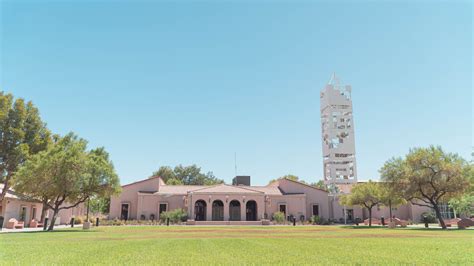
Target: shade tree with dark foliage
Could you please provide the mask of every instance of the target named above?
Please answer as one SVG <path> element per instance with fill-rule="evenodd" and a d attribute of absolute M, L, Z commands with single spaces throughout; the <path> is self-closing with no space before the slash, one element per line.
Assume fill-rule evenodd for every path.
<path fill-rule="evenodd" d="M 46 150 L 32 156 L 18 171 L 14 176 L 13 183 L 17 192 L 27 195 L 33 198 L 44 200 L 49 208 L 54 211 L 48 230 L 53 230 L 55 221 L 59 211 L 75 207 L 92 197 L 106 197 L 119 192 L 120 188 L 119 180 L 108 154 L 103 148 L 99 148 L 91 150 L 87 150 L 87 142 L 71 133 L 63 137 L 56 137 L 53 144 Z"/>
<path fill-rule="evenodd" d="M 433 209 L 437 217 L 442 228 L 446 230 L 446 225 L 441 214 L 440 205 L 448 203 L 450 199 L 458 197 L 467 192 L 472 185 L 474 172 L 472 163 L 469 163 L 458 155 L 453 153 L 447 153 L 440 147 L 431 146 L 427 148 L 419 148 L 411 149 L 405 158 L 393 158 L 387 161 L 380 170 L 382 180 L 390 185 L 393 190 L 400 192 L 405 199 L 415 205 L 424 206 Z"/>

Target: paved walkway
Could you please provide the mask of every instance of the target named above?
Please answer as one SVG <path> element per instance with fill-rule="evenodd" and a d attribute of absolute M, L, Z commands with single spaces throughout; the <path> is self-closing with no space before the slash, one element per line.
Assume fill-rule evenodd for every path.
<path fill-rule="evenodd" d="M 43 231 L 43 230 L 42 226 L 41 228 L 32 228 L 14 229 L 9 229 L 3 228 L 1 231 L 0 229 L 0 233 L 15 233 L 26 232 L 30 232 Z M 71 228 L 70 225 L 55 225 L 54 227 L 55 231 L 57 229 L 62 229 Z M 74 225 L 74 228 L 82 228 L 82 225 Z"/>

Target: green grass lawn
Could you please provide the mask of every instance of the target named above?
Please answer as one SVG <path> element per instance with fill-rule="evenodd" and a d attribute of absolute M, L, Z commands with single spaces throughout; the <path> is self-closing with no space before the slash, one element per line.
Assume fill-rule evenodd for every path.
<path fill-rule="evenodd" d="M 474 230 L 441 230 L 409 229 L 363 228 L 320 226 L 214 227 L 142 226 L 140 227 L 100 227 L 87 231 L 80 229 L 69 229 L 50 232 L 39 232 L 0 234 L 0 264 L 8 265 L 57 264 L 63 265 L 76 264 L 106 264 L 113 265 L 122 264 L 297 264 L 414 264 L 431 265 L 435 264 L 452 265 L 474 265 Z"/>

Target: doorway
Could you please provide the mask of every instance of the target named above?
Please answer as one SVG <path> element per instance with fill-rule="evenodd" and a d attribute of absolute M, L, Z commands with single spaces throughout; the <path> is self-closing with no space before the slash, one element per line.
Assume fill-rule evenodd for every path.
<path fill-rule="evenodd" d="M 121 205 L 121 220 L 128 220 L 129 216 L 129 204 L 127 203 L 125 203 Z"/>
<path fill-rule="evenodd" d="M 229 205 L 229 213 L 230 215 L 229 220 L 232 221 L 240 221 L 241 219 L 241 207 L 240 202 L 236 200 L 232 200 Z"/>
<path fill-rule="evenodd" d="M 256 221 L 257 219 L 257 203 L 253 200 L 251 200 L 247 202 L 246 207 L 246 220 L 249 221 Z"/>
<path fill-rule="evenodd" d="M 203 200 L 197 200 L 195 204 L 195 221 L 205 221 L 206 219 L 206 211 L 207 205 L 205 201 Z"/>
<path fill-rule="evenodd" d="M 212 204 L 212 220 L 215 221 L 223 221 L 224 219 L 224 205 L 222 201 L 220 200 L 215 200 Z"/>

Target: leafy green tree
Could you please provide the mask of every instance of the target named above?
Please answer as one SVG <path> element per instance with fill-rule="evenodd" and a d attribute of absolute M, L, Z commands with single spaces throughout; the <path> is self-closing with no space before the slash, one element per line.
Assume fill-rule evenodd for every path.
<path fill-rule="evenodd" d="M 389 211 L 390 221 L 392 221 L 392 209 L 394 206 L 398 206 L 404 204 L 406 204 L 406 200 L 404 199 L 402 194 L 392 186 L 390 184 L 384 183 L 380 183 L 381 189 L 381 203 L 389 208 Z"/>
<path fill-rule="evenodd" d="M 327 187 L 323 180 L 319 180 L 318 182 L 310 184 L 312 185 L 310 186 L 312 186 L 325 190 L 327 190 Z"/>
<path fill-rule="evenodd" d="M 34 198 L 44 200 L 49 208 L 53 210 L 53 214 L 50 226 L 47 230 L 53 230 L 57 215 L 60 210 L 73 208 L 84 202 L 91 197 L 106 197 L 118 192 L 120 189 L 119 180 L 117 175 L 106 151 L 102 148 L 87 151 L 87 142 L 71 133 L 62 138 L 57 138 L 50 148 L 32 156 L 18 171 L 15 175 L 13 181 L 16 191 L 30 196 Z"/>
<path fill-rule="evenodd" d="M 5 185 L 0 196 L 0 202 L 2 202 L 8 190 L 11 186 L 11 180 L 20 165 L 25 163 L 28 157 L 41 151 L 46 149 L 51 142 L 51 136 L 50 132 L 40 118 L 38 109 L 30 102 L 25 103 L 23 99 L 19 98 L 15 100 L 11 94 L 6 94 L 0 90 L 0 182 Z"/>
<path fill-rule="evenodd" d="M 393 190 L 400 192 L 405 199 L 415 205 L 428 207 L 434 210 L 442 228 L 446 230 L 446 226 L 441 215 L 440 204 L 447 203 L 450 199 L 458 197 L 466 192 L 469 188 L 469 180 L 471 180 L 473 175 L 472 166 L 456 154 L 444 152 L 440 147 L 431 146 L 428 148 L 418 148 L 410 150 L 404 159 L 400 158 L 393 158 L 386 162 L 380 170 L 382 180 L 390 184 Z"/>
<path fill-rule="evenodd" d="M 176 178 L 171 178 L 173 179 L 168 179 L 166 182 L 167 185 L 184 185 L 183 181 Z"/>
<path fill-rule="evenodd" d="M 300 182 L 305 183 L 307 183 L 302 180 L 299 180 L 299 177 L 295 175 L 289 174 L 282 176 L 276 179 L 273 179 L 269 181 L 269 184 L 274 182 L 278 180 L 285 179 L 287 179 Z"/>
<path fill-rule="evenodd" d="M 455 216 L 466 215 L 464 216 L 469 217 L 474 214 L 474 195 L 467 194 L 460 197 L 450 199 L 449 204 L 450 207 L 454 210 L 455 214 Z"/>
<path fill-rule="evenodd" d="M 99 214 L 108 214 L 110 210 L 110 198 L 109 196 L 103 197 L 102 197 L 95 196 L 91 197 L 89 202 L 90 206 L 90 210 L 92 213 Z"/>
<path fill-rule="evenodd" d="M 369 226 L 371 226 L 372 208 L 382 203 L 382 201 L 384 196 L 384 192 L 380 184 L 372 181 L 364 183 L 359 183 L 353 186 L 350 194 L 345 194 L 340 197 L 340 202 L 344 205 L 350 206 L 357 205 L 364 207 L 368 210 L 369 214 Z"/>
<path fill-rule="evenodd" d="M 175 173 L 171 167 L 167 166 L 161 166 L 158 171 L 155 171 L 152 176 L 152 177 L 156 176 L 160 176 L 165 183 L 168 184 L 168 180 L 175 179 L 176 179 Z"/>
<path fill-rule="evenodd" d="M 159 168 L 159 170 L 153 173 L 153 176 L 160 176 L 166 184 L 171 185 L 211 185 L 224 183 L 224 181 L 214 176 L 212 172 L 204 173 L 201 172 L 201 168 L 195 165 L 188 166 L 178 165 L 173 169 L 168 166 L 163 166 Z"/>

